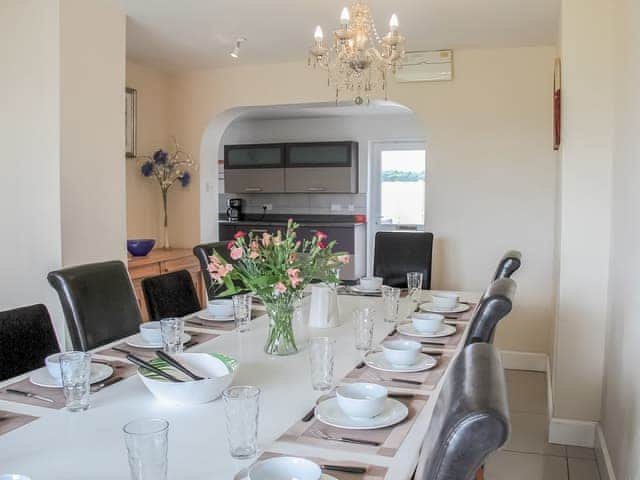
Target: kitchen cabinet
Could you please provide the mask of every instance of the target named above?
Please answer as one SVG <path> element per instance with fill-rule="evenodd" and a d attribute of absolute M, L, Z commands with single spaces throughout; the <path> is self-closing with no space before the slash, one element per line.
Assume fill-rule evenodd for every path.
<path fill-rule="evenodd" d="M 279 193 L 285 190 L 284 157 L 284 144 L 252 144 L 250 145 L 226 145 L 224 163 L 225 170 L 224 183 L 226 192 L 231 193 Z"/>
<path fill-rule="evenodd" d="M 290 193 L 358 193 L 358 142 L 317 142 L 315 143 L 304 143 L 286 144 L 285 159 L 285 192 Z"/>

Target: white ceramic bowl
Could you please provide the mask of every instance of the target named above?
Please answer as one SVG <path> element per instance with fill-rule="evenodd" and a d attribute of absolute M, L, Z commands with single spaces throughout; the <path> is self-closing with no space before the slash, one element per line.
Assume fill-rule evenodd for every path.
<path fill-rule="evenodd" d="M 438 331 L 442 324 L 444 320 L 444 316 L 440 314 L 421 312 L 417 312 L 412 315 L 412 321 L 413 325 L 418 332 L 425 333 L 434 333 Z"/>
<path fill-rule="evenodd" d="M 52 377 L 56 379 L 61 380 L 62 374 L 60 368 L 60 359 L 61 353 L 57 353 L 50 355 L 45 358 L 45 364 L 48 371 Z"/>
<path fill-rule="evenodd" d="M 376 290 L 381 288 L 383 282 L 383 278 L 379 277 L 362 277 L 359 282 L 360 287 L 367 290 Z"/>
<path fill-rule="evenodd" d="M 215 300 L 208 301 L 207 308 L 208 312 L 215 317 L 230 317 L 234 315 L 233 302 L 231 299 L 219 299 Z"/>
<path fill-rule="evenodd" d="M 306 459 L 294 457 L 276 457 L 259 462 L 255 464 L 249 469 L 248 476 L 249 480 L 319 480 L 322 474 L 320 467 L 316 464 Z"/>
<path fill-rule="evenodd" d="M 449 310 L 455 308 L 458 303 L 459 299 L 459 295 L 452 293 L 440 293 L 436 294 L 432 294 L 432 302 L 436 307 Z"/>
<path fill-rule="evenodd" d="M 336 390 L 336 396 L 338 405 L 343 412 L 347 415 L 354 418 L 371 418 L 380 414 L 384 408 L 388 394 L 388 390 L 384 387 L 380 385 L 369 383 L 355 383 L 353 384 L 343 385 Z"/>
<path fill-rule="evenodd" d="M 144 384 L 155 397 L 162 402 L 181 405 L 189 405 L 206 403 L 218 398 L 227 387 L 232 383 L 238 364 L 237 360 L 221 354 L 213 353 L 179 353 L 171 355 L 177 360 L 196 374 L 206 378 L 202 380 L 194 381 L 185 375 L 168 366 L 164 361 L 157 358 L 149 362 L 180 379 L 188 380 L 180 383 L 170 381 L 140 368 L 138 370 L 138 375 Z"/>
<path fill-rule="evenodd" d="M 159 321 L 148 321 L 150 322 L 141 323 L 139 327 L 140 334 L 145 342 L 152 345 L 160 345 L 163 343 L 161 329 L 161 325 Z"/>
<path fill-rule="evenodd" d="M 393 366 L 410 366 L 415 364 L 421 351 L 422 346 L 419 342 L 408 340 L 393 340 L 382 343 L 382 350 L 385 357 Z"/>

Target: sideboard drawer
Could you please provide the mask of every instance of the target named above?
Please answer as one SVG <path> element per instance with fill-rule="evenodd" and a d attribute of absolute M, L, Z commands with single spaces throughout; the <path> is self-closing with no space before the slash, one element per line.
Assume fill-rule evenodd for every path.
<path fill-rule="evenodd" d="M 130 275 L 133 280 L 138 279 L 160 275 L 160 263 L 154 263 L 152 264 L 144 265 L 135 267 L 129 269 Z"/>
<path fill-rule="evenodd" d="M 170 260 L 164 261 L 160 264 L 162 273 L 172 272 L 180 270 L 189 270 L 194 268 L 199 269 L 199 265 L 198 261 L 196 257 L 192 255 L 193 256 L 179 258 Z"/>

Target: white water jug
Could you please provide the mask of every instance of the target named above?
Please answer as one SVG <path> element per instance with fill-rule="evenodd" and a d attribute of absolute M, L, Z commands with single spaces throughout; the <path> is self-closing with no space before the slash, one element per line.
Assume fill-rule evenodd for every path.
<path fill-rule="evenodd" d="M 309 326 L 313 328 L 331 328 L 339 325 L 339 316 L 337 294 L 335 287 L 327 284 L 314 284 L 311 288 L 311 300 L 309 316 Z"/>

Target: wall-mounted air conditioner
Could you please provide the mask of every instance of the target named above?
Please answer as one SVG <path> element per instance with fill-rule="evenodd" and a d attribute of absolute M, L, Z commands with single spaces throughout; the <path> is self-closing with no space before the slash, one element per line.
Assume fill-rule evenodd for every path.
<path fill-rule="evenodd" d="M 397 82 L 415 82 L 438 81 L 448 81 L 452 80 L 453 74 L 453 54 L 452 50 L 407 52 L 400 65 L 395 75 Z"/>

